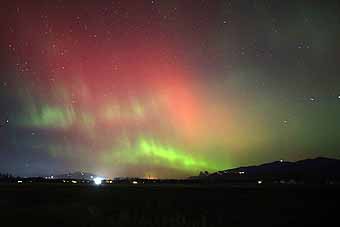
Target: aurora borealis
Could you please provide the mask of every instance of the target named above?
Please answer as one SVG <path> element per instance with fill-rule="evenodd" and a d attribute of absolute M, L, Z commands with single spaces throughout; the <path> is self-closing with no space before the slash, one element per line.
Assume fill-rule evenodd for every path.
<path fill-rule="evenodd" d="M 340 82 L 338 61 L 339 57 L 340 24 L 339 3 L 331 1 L 325 4 L 307 1 L 233 1 L 211 0 L 183 1 L 176 0 L 120 1 L 25 1 L 5 1 L 0 10 L 0 67 L 1 71 L 0 84 L 0 171 L 29 176 L 59 173 L 76 170 L 90 171 L 107 176 L 172 177 L 183 177 L 197 174 L 204 170 L 211 171 L 281 159 L 292 160 L 320 156 L 340 158 Z"/>

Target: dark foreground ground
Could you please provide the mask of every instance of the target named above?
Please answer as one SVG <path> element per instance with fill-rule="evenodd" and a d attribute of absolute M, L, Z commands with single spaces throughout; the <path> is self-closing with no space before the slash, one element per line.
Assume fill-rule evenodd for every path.
<path fill-rule="evenodd" d="M 332 221 L 340 220 L 340 192 L 339 187 L 319 186 L 236 186 L 227 185 L 223 186 L 153 185 L 146 186 L 140 185 L 104 185 L 100 186 L 88 185 L 59 185 L 37 184 L 13 185 L 0 185 L 0 220 L 1 226 L 137 226 L 256 226 L 339 226 L 338 221 L 331 225 Z"/>

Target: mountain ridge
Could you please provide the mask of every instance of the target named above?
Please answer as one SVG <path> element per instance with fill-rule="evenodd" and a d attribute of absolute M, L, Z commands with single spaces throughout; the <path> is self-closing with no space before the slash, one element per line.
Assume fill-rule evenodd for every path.
<path fill-rule="evenodd" d="M 264 163 L 259 165 L 243 166 L 235 168 L 218 171 L 210 174 L 206 172 L 202 172 L 195 178 L 201 179 L 224 180 L 230 179 L 231 180 L 254 179 L 263 179 L 278 180 L 282 179 L 307 180 L 340 180 L 340 159 L 335 159 L 323 157 L 316 157 L 318 158 L 299 160 L 294 162 L 281 160 L 267 163 Z"/>

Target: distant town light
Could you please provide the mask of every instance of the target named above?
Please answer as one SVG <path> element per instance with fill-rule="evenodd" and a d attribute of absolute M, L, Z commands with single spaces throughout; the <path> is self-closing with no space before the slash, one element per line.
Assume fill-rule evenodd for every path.
<path fill-rule="evenodd" d="M 258 180 L 258 184 L 262 184 L 262 181 L 260 180 Z"/>
<path fill-rule="evenodd" d="M 17 183 L 23 183 L 23 181 L 19 180 L 18 179 Z"/>
<path fill-rule="evenodd" d="M 136 181 L 132 181 L 132 184 L 138 184 L 138 182 Z"/>
<path fill-rule="evenodd" d="M 240 171 L 239 174 L 245 174 L 245 172 L 244 171 Z"/>
<path fill-rule="evenodd" d="M 103 178 L 99 177 L 95 177 L 93 180 L 96 185 L 98 185 L 102 184 L 102 182 Z"/>
<path fill-rule="evenodd" d="M 71 182 L 75 184 L 77 184 L 77 181 L 73 180 Z"/>
<path fill-rule="evenodd" d="M 282 163 L 283 161 L 281 158 L 280 162 Z"/>

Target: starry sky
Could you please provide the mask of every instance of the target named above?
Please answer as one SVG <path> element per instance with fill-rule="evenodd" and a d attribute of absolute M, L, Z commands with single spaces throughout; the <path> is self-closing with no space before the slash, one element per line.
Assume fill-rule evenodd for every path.
<path fill-rule="evenodd" d="M 340 5 L 339 1 L 207 0 L 100 0 L 96 1 L 36 0 L 4 0 L 0 10 L 0 171 L 23 176 L 48 175 L 80 170 L 92 172 L 110 177 L 123 176 L 174 178 L 196 175 L 202 170 L 214 171 L 277 160 L 295 160 L 320 156 L 340 158 Z"/>

